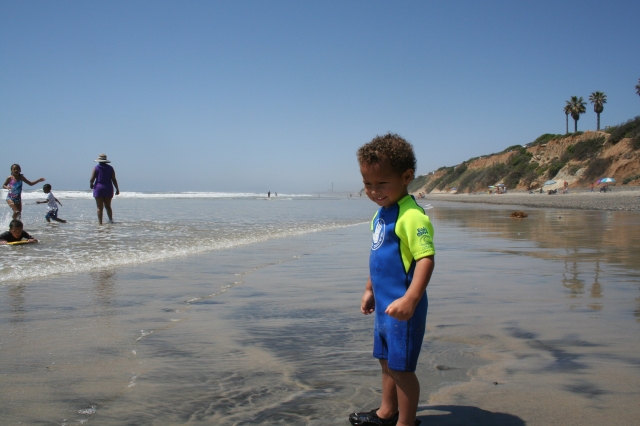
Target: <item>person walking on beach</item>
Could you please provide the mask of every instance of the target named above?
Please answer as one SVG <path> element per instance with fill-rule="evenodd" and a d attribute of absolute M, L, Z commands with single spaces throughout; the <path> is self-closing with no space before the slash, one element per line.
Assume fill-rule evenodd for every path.
<path fill-rule="evenodd" d="M 350 424 L 360 426 L 389 425 L 411 426 L 421 424 L 416 418 L 420 387 L 415 371 L 425 331 L 428 302 L 426 289 L 434 269 L 434 260 L 433 227 L 429 218 L 408 192 L 408 185 L 414 177 L 416 161 L 412 145 L 398 135 L 390 133 L 376 138 L 358 149 L 357 156 L 367 196 L 380 207 L 370 224 L 373 238 L 370 254 L 370 274 L 361 302 L 361 312 L 366 315 L 375 313 L 373 356 L 379 360 L 382 376 L 382 394 L 380 407 L 367 412 L 352 413 L 349 417 Z"/>
<path fill-rule="evenodd" d="M 21 199 L 22 187 L 23 182 L 31 186 L 44 181 L 44 178 L 40 178 L 31 183 L 21 172 L 21 167 L 17 164 L 13 164 L 11 167 L 11 175 L 4 181 L 3 188 L 8 190 L 6 201 L 13 211 L 12 219 L 16 220 L 20 218 L 22 210 L 22 203 Z"/>
<path fill-rule="evenodd" d="M 113 223 L 113 217 L 111 203 L 114 193 L 114 185 L 115 187 L 115 195 L 119 195 L 120 192 L 113 167 L 109 165 L 110 161 L 105 154 L 100 154 L 98 158 L 94 161 L 100 163 L 94 167 L 90 180 L 90 188 L 93 189 L 93 196 L 96 201 L 99 224 L 103 224 L 103 209 L 106 209 L 110 224 Z"/>
<path fill-rule="evenodd" d="M 48 223 L 52 219 L 61 223 L 67 223 L 67 221 L 57 217 L 58 213 L 58 209 L 57 204 L 61 204 L 59 205 L 62 206 L 61 202 L 55 197 L 51 191 L 51 185 L 46 183 L 43 187 L 43 192 L 48 195 L 46 201 L 36 201 L 37 204 L 46 203 L 48 204 L 48 211 L 45 217 Z"/>

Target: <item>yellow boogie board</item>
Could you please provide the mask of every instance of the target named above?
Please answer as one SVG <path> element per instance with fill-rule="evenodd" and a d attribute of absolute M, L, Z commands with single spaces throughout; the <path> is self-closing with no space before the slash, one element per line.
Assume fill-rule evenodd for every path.
<path fill-rule="evenodd" d="M 8 242 L 5 244 L 9 245 L 17 245 L 31 243 L 27 240 L 20 240 L 22 241 Z"/>

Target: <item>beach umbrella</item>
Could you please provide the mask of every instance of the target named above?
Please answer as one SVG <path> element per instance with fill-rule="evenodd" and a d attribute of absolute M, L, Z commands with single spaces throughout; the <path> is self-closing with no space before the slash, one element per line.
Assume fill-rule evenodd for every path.
<path fill-rule="evenodd" d="M 502 183 L 500 183 L 496 185 L 499 187 L 503 187 L 506 185 Z"/>
<path fill-rule="evenodd" d="M 457 188 L 455 187 L 450 189 L 452 191 L 457 190 Z"/>
<path fill-rule="evenodd" d="M 549 180 L 545 182 L 543 186 L 550 185 L 552 185 L 556 183 L 557 182 L 553 180 Z"/>
<path fill-rule="evenodd" d="M 615 183 L 615 179 L 614 178 L 606 177 L 605 178 L 601 178 L 599 181 L 599 183 Z"/>
<path fill-rule="evenodd" d="M 489 188 L 495 188 L 495 186 L 491 185 L 493 186 L 489 186 Z"/>

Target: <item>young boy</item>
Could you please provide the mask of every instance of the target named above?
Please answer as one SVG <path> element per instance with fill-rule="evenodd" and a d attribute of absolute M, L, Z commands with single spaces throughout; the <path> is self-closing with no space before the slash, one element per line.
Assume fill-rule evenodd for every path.
<path fill-rule="evenodd" d="M 43 191 L 47 196 L 47 200 L 43 201 L 36 201 L 37 204 L 44 203 L 48 203 L 48 213 L 44 216 L 48 223 L 52 219 L 61 223 L 65 223 L 68 221 L 57 218 L 58 211 L 57 202 L 61 207 L 62 205 L 56 197 L 52 194 L 51 189 L 51 185 L 46 183 L 43 187 Z"/>
<path fill-rule="evenodd" d="M 373 241 L 370 256 L 370 276 L 361 300 L 361 312 L 367 315 L 375 312 L 373 356 L 379 359 L 382 370 L 382 399 L 380 407 L 369 412 L 352 413 L 349 418 L 352 425 L 390 425 L 411 426 L 421 424 L 415 419 L 419 399 L 420 387 L 415 371 L 424 335 L 428 303 L 426 289 L 434 268 L 433 226 L 424 211 L 408 193 L 408 185 L 414 177 L 416 161 L 412 145 L 398 135 L 389 133 L 375 138 L 360 148 L 357 154 L 366 193 L 370 199 L 381 207 L 372 220 Z"/>
<path fill-rule="evenodd" d="M 5 244 L 14 242 L 21 241 L 25 238 L 31 243 L 36 243 L 39 241 L 33 237 L 25 231 L 23 229 L 23 224 L 19 219 L 15 219 L 10 222 L 9 231 L 5 231 L 4 233 L 0 234 L 0 244 Z"/>

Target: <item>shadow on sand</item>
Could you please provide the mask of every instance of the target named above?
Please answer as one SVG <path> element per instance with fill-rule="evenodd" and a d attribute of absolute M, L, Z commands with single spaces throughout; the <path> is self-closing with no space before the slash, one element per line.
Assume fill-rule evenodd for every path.
<path fill-rule="evenodd" d="M 422 425 L 429 426 L 524 426 L 525 422 L 518 417 L 510 414 L 486 411 L 476 407 L 470 406 L 445 405 L 439 406 L 423 406 L 419 407 L 419 412 L 427 410 L 430 412 L 426 415 L 418 415 L 416 418 L 422 421 Z"/>

